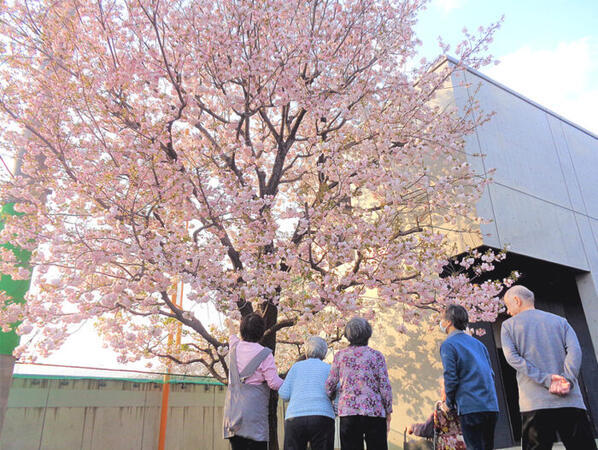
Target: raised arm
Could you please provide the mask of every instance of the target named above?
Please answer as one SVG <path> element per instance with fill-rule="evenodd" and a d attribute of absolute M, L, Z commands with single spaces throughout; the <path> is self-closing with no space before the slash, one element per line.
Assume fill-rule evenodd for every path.
<path fill-rule="evenodd" d="M 283 383 L 283 380 L 278 376 L 278 372 L 273 355 L 269 354 L 266 358 L 261 364 L 260 367 L 263 372 L 265 380 L 269 387 L 273 390 L 278 390 Z"/>
<path fill-rule="evenodd" d="M 522 357 L 517 348 L 512 338 L 510 331 L 503 325 L 501 331 L 501 341 L 504 354 L 506 360 L 516 371 L 524 374 L 537 383 L 548 389 L 551 384 L 551 374 L 544 372 Z"/>

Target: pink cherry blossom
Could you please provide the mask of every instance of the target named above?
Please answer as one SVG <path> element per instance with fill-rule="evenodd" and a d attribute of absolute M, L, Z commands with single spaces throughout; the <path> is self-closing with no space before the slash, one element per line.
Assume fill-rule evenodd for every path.
<path fill-rule="evenodd" d="M 373 319 L 375 312 L 405 304 L 403 323 L 419 323 L 418 309 L 440 309 L 454 301 L 467 307 L 474 321 L 493 320 L 502 308 L 497 295 L 515 278 L 477 283 L 472 279 L 492 269 L 504 254 L 476 251 L 461 257 L 447 277 L 446 266 L 455 254 L 454 235 L 479 232 L 474 206 L 488 180 L 478 178 L 463 157 L 464 138 L 488 118 L 473 101 L 462 114 L 438 103 L 448 79 L 463 67 L 417 60 L 418 41 L 412 29 L 423 3 L 417 0 L 248 1 L 244 0 L 148 1 L 33 0 L 28 2 L 2 2 L 0 8 L 3 59 L 0 104 L 0 140 L 12 159 L 23 153 L 20 172 L 2 179 L 0 198 L 16 200 L 21 216 L 8 216 L 0 240 L 33 250 L 34 286 L 24 305 L 9 305 L 0 312 L 2 326 L 27 318 L 19 333 L 41 328 L 41 338 L 20 347 L 16 353 L 22 358 L 46 355 L 60 347 L 76 323 L 91 319 L 122 362 L 161 357 L 170 364 L 200 364 L 206 372 L 224 381 L 227 337 L 243 315 L 258 310 L 268 322 L 264 343 L 273 348 L 282 371 L 289 367 L 306 335 L 319 333 L 336 346 L 346 319 L 359 314 Z M 476 68 L 492 61 L 484 52 L 497 26 L 491 24 L 456 48 L 459 61 Z M 14 266 L 10 250 L 2 250 L 0 271 L 18 277 L 26 274 Z M 207 323 L 197 306 L 213 308 L 224 320 L 223 326 Z M 184 305 L 173 301 L 176 286 L 184 285 Z M 170 339 L 181 328 L 181 346 Z"/>

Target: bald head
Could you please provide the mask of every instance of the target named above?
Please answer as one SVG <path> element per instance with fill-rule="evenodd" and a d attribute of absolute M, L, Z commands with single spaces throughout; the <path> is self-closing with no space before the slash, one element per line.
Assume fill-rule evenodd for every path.
<path fill-rule="evenodd" d="M 532 291 L 524 286 L 520 285 L 515 285 L 506 291 L 504 298 L 505 303 L 507 307 L 507 311 L 509 315 L 514 316 L 523 311 L 534 308 L 535 297 Z"/>

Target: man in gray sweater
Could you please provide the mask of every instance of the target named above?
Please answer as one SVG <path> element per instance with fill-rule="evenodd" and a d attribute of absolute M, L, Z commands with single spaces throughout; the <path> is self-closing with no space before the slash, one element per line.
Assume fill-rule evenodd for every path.
<path fill-rule="evenodd" d="M 519 390 L 519 401 L 522 420 L 522 449 L 551 449 L 556 437 L 557 430 L 567 449 L 584 450 L 596 450 L 596 445 L 579 386 L 578 379 L 582 356 L 580 345 L 573 329 L 563 317 L 535 309 L 533 292 L 521 285 L 510 287 L 504 297 L 508 314 L 514 316 L 503 323 L 501 333 L 502 346 L 506 360 L 516 370 Z"/>

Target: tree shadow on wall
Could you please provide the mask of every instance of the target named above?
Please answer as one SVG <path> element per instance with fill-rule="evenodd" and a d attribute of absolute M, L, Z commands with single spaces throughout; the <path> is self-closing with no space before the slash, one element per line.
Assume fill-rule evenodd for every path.
<path fill-rule="evenodd" d="M 439 379 L 442 374 L 442 365 L 439 352 L 439 347 L 443 337 L 439 332 L 430 329 L 430 321 L 426 320 L 419 326 L 408 325 L 405 333 L 399 333 L 396 328 L 400 320 L 397 315 L 387 313 L 378 317 L 372 341 L 374 347 L 383 352 L 386 359 L 393 391 L 393 397 L 394 409 L 389 442 L 391 448 L 399 448 L 398 444 L 402 445 L 404 428 L 411 423 L 425 421 L 431 413 L 435 403 L 440 397 Z"/>

